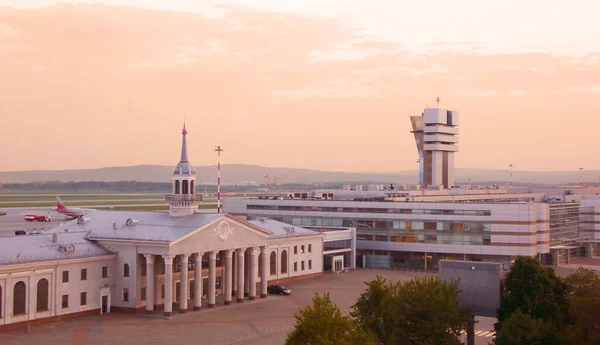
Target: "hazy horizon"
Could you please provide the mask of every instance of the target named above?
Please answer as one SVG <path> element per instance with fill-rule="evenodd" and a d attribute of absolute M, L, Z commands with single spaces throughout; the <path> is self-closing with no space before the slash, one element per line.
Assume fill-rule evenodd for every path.
<path fill-rule="evenodd" d="M 200 2 L 190 0 L 145 2 L 141 0 L 72 1 L 58 4 L 51 0 L 0 1 L 0 133 L 0 171 L 63 170 L 142 165 L 175 165 L 179 159 L 181 125 L 187 121 L 190 161 L 197 166 L 216 165 L 217 158 L 212 148 L 220 144 L 224 149 L 221 164 L 245 164 L 330 171 L 365 172 L 417 171 L 417 154 L 408 119 L 441 98 L 440 107 L 457 110 L 461 117 L 457 168 L 506 169 L 513 163 L 515 171 L 555 171 L 600 170 L 600 160 L 596 153 L 600 87 L 600 28 L 593 17 L 600 12 L 600 2 L 581 1 L 575 6 L 559 1 L 506 2 L 490 4 L 473 1 L 405 3 L 388 1 L 305 1 L 301 5 L 271 0 Z"/>

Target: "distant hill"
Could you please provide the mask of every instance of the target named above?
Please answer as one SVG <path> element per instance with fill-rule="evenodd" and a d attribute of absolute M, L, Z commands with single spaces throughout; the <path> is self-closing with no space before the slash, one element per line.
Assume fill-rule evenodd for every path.
<path fill-rule="evenodd" d="M 360 183 L 386 183 L 395 182 L 403 184 L 413 184 L 417 182 L 417 171 L 379 172 L 352 172 L 324 171 L 308 169 L 284 168 L 237 164 L 222 165 L 222 184 L 245 184 L 249 182 L 263 183 L 265 174 L 269 175 L 271 183 L 276 179 L 278 183 L 329 183 L 333 182 Z M 166 182 L 170 181 L 172 166 L 142 165 L 141 166 L 111 167 L 95 169 L 0 172 L 0 183 L 23 183 L 41 181 L 137 181 Z M 579 179 L 579 171 L 553 171 L 549 172 L 513 171 L 513 182 L 544 184 L 558 184 L 577 183 Z M 504 182 L 508 180 L 509 174 L 508 170 L 479 169 L 456 169 L 456 178 L 457 182 L 489 182 Z M 217 166 L 196 166 L 198 183 L 215 183 Z M 599 183 L 600 171 L 583 171 L 583 180 L 590 184 Z"/>

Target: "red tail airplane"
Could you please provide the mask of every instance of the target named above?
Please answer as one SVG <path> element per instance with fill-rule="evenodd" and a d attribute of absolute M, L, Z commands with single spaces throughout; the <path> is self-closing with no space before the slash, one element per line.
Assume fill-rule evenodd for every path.
<path fill-rule="evenodd" d="M 57 206 L 56 211 L 59 213 L 65 214 L 67 219 L 77 219 L 81 217 L 90 210 L 89 209 L 73 208 L 70 209 L 66 207 L 60 198 L 61 197 L 57 197 Z"/>

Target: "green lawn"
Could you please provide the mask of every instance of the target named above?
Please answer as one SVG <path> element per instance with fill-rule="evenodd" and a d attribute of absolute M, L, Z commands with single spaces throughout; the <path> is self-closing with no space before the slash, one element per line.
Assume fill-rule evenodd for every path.
<path fill-rule="evenodd" d="M 132 195 L 115 194 L 93 195 L 88 195 L 84 194 L 78 195 L 71 195 L 61 196 L 60 194 L 44 196 L 38 195 L 39 196 L 31 195 L 24 196 L 6 195 L 0 194 L 0 202 L 6 202 L 13 201 L 17 202 L 24 201 L 38 201 L 42 202 L 46 201 L 51 202 L 56 202 L 56 196 L 60 196 L 63 201 L 78 200 L 122 200 L 142 199 L 151 200 L 149 199 L 164 200 L 166 193 L 162 194 L 154 194 Z"/>
<path fill-rule="evenodd" d="M 128 200 L 118 201 L 99 201 L 77 202 L 69 203 L 66 207 L 82 207 L 96 205 L 125 205 L 148 204 L 156 204 L 165 203 L 164 198 L 159 200 L 134 200 L 126 201 Z M 14 203 L 0 204 L 0 208 L 8 208 L 21 207 L 25 208 L 30 207 L 55 207 L 57 202 L 22 203 L 16 202 Z"/>

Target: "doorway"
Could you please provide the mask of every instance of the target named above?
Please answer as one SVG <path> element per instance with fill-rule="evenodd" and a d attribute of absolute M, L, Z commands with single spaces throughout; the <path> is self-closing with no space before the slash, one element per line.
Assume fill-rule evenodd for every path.
<path fill-rule="evenodd" d="M 101 297 L 101 314 L 105 314 L 108 313 L 108 295 L 107 297 L 106 295 Z"/>

